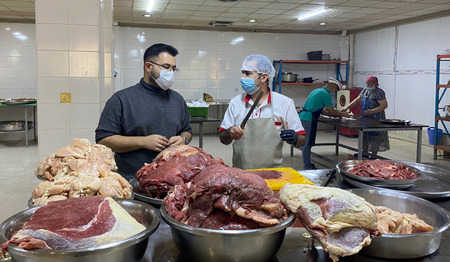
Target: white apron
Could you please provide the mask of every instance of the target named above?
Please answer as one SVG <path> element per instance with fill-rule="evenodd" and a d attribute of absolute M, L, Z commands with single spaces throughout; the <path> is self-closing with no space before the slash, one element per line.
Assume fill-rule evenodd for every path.
<path fill-rule="evenodd" d="M 282 167 L 282 149 L 284 142 L 282 141 L 273 121 L 273 110 L 271 118 L 266 118 L 250 119 L 246 124 L 244 134 L 242 138 L 233 142 L 233 167 L 244 169 L 269 168 Z"/>

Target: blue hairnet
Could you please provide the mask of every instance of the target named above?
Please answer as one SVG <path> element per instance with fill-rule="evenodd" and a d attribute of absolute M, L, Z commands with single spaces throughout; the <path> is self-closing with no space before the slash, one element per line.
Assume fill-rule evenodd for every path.
<path fill-rule="evenodd" d="M 275 69 L 273 66 L 272 62 L 266 56 L 257 54 L 252 54 L 254 55 L 250 55 L 245 58 L 242 64 L 241 71 L 255 71 L 258 73 L 263 73 L 268 74 L 269 78 L 271 78 L 275 76 Z"/>

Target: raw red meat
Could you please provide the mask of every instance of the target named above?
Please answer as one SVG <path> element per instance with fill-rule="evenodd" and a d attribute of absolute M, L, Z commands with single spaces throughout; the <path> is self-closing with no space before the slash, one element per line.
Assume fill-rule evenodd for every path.
<path fill-rule="evenodd" d="M 215 164 L 205 168 L 194 177 L 189 183 L 178 185 L 172 188 L 167 196 L 164 200 L 168 214 L 175 219 L 191 226 L 216 229 L 247 229 L 251 228 L 272 226 L 279 223 L 287 218 L 287 211 L 281 203 L 277 195 L 272 191 L 261 177 L 250 172 L 220 164 Z"/>
<path fill-rule="evenodd" d="M 6 252 L 7 247 L 9 243 L 17 244 L 21 247 L 28 250 L 39 249 L 70 250 L 77 249 L 90 248 L 104 244 L 128 238 L 144 230 L 146 227 L 139 223 L 111 198 L 105 198 L 98 196 L 91 196 L 51 202 L 37 209 L 26 224 L 18 231 L 14 233 L 10 240 L 2 244 L 2 254 Z"/>
<path fill-rule="evenodd" d="M 141 188 L 145 190 L 150 197 L 163 199 L 167 193 L 172 186 L 182 184 L 189 181 L 204 168 L 213 164 L 223 164 L 222 159 L 216 159 L 199 148 L 185 145 L 181 146 L 171 146 L 158 155 L 152 163 L 146 164 L 136 173 L 135 177 L 137 181 L 139 181 Z"/>
<path fill-rule="evenodd" d="M 349 173 L 363 177 L 375 179 L 397 180 L 401 180 L 414 179 L 418 177 L 412 170 L 405 166 L 401 163 L 396 163 L 392 161 L 389 161 L 377 159 L 373 161 L 369 160 L 357 165 L 348 171 Z"/>
<path fill-rule="evenodd" d="M 264 179 L 278 179 L 282 177 L 282 176 L 281 172 L 274 170 L 259 170 L 255 171 L 249 171 L 251 172 L 258 175 Z"/>

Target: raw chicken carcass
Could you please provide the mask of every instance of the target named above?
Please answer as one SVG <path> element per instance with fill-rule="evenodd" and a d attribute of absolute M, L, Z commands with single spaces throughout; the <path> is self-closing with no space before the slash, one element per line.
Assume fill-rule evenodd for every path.
<path fill-rule="evenodd" d="M 166 210 L 170 216 L 179 221 L 192 226 L 215 229 L 244 229 L 266 227 L 275 225 L 286 219 L 288 212 L 281 203 L 277 195 L 272 191 L 261 177 L 250 172 L 220 164 L 217 164 L 206 167 L 200 172 L 188 183 L 174 186 L 170 191 L 167 197 L 163 200 L 166 204 Z"/>
<path fill-rule="evenodd" d="M 145 190 L 150 197 L 160 198 L 161 199 L 165 197 L 172 186 L 182 184 L 189 181 L 204 168 L 213 164 L 223 164 L 222 159 L 216 159 L 212 156 L 199 148 L 185 145 L 179 146 L 171 146 L 164 150 L 156 157 L 152 163 L 146 164 L 136 173 L 135 178 L 140 184 L 141 188 Z"/>
<path fill-rule="evenodd" d="M 286 184 L 280 191 L 280 198 L 282 203 L 291 211 L 296 214 L 298 218 L 303 225 L 310 233 L 318 238 L 324 249 L 335 262 L 340 257 L 352 255 L 357 253 L 365 246 L 370 245 L 372 236 L 378 234 L 378 224 L 375 207 L 362 198 L 342 189 L 298 184 Z"/>
<path fill-rule="evenodd" d="M 33 205 L 38 206 L 50 202 L 64 199 L 97 195 L 105 197 L 131 198 L 132 194 L 132 187 L 130 183 L 123 178 L 120 174 L 111 171 L 107 171 L 100 169 L 98 174 L 87 174 L 76 172 L 72 172 L 68 174 L 60 174 L 55 177 L 53 181 L 44 181 L 38 184 L 38 186 L 32 192 Z"/>
<path fill-rule="evenodd" d="M 14 233 L 10 240 L 2 244 L 2 253 L 4 254 L 9 244 L 17 244 L 21 247 L 28 250 L 41 249 L 69 250 L 89 248 L 125 239 L 137 234 L 146 229 L 143 225 L 138 222 L 124 209 L 115 201 L 111 198 L 105 198 L 98 196 L 78 198 L 52 202 L 37 209 L 26 224 L 18 231 Z"/>
<path fill-rule="evenodd" d="M 35 172 L 35 176 L 40 176 L 48 180 L 53 181 L 56 176 L 60 174 L 67 174 L 75 171 L 78 172 L 88 174 L 94 174 L 98 173 L 100 169 L 113 171 L 118 169 L 117 168 L 112 150 L 104 145 L 97 144 L 93 144 L 87 139 L 83 139 L 75 138 L 70 145 L 58 149 L 55 153 L 51 154 L 39 164 Z"/>
<path fill-rule="evenodd" d="M 377 217 L 378 217 L 379 230 L 381 234 L 410 234 L 426 232 L 433 231 L 433 227 L 429 225 L 418 217 L 416 214 L 401 213 L 399 212 L 383 206 L 376 206 Z"/>

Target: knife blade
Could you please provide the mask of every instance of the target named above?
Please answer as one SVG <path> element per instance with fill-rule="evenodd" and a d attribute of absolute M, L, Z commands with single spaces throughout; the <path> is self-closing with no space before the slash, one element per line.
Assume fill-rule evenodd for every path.
<path fill-rule="evenodd" d="M 264 92 L 261 91 L 258 95 L 256 99 L 250 109 L 250 111 L 249 111 L 240 125 L 240 128 L 243 129 L 244 129 L 245 125 L 249 119 L 252 113 L 258 104 L 258 103 L 262 96 Z"/>
<path fill-rule="evenodd" d="M 335 176 L 336 171 L 337 170 L 333 169 L 331 170 L 327 173 L 323 182 L 322 182 L 320 186 L 325 187 L 331 179 L 332 178 L 336 177 Z"/>

